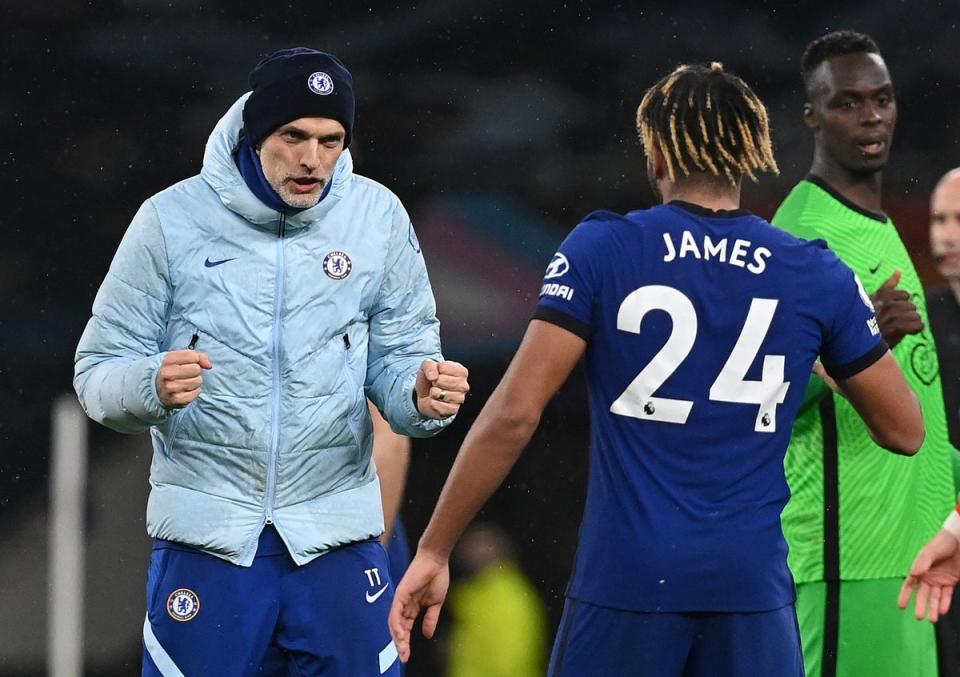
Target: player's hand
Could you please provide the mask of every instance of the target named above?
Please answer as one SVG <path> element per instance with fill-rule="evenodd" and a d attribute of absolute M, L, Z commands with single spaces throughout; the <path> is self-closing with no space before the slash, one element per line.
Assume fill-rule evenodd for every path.
<path fill-rule="evenodd" d="M 422 415 L 434 419 L 446 418 L 456 414 L 463 403 L 469 389 L 467 368 L 458 362 L 448 361 L 437 363 L 432 360 L 424 360 L 418 372 L 416 382 L 417 408 Z"/>
<path fill-rule="evenodd" d="M 908 334 L 920 333 L 924 327 L 922 319 L 916 306 L 910 299 L 910 295 L 907 291 L 896 288 L 900 280 L 902 274 L 900 270 L 896 270 L 886 282 L 870 297 L 876 312 L 876 317 L 881 334 L 890 348 L 894 347 Z"/>
<path fill-rule="evenodd" d="M 960 543 L 954 535 L 945 530 L 940 530 L 934 537 L 918 554 L 902 587 L 898 601 L 900 608 L 904 609 L 908 606 L 912 592 L 916 588 L 915 616 L 920 621 L 926 616 L 934 623 L 949 610 L 955 586 L 960 580 Z"/>
<path fill-rule="evenodd" d="M 410 640 L 415 622 L 421 611 L 426 609 L 421 626 L 423 635 L 428 638 L 432 638 L 437 626 L 439 615 L 449 587 L 449 565 L 446 559 L 427 554 L 421 550 L 417 553 L 397 587 L 388 620 L 390 631 L 402 662 L 406 663 L 410 656 Z"/>
<path fill-rule="evenodd" d="M 213 367 L 209 357 L 204 353 L 193 350 L 186 349 L 168 352 L 165 356 L 157 373 L 156 382 L 158 396 L 163 406 L 169 409 L 184 407 L 198 397 L 201 391 L 202 381 L 202 371 Z"/>

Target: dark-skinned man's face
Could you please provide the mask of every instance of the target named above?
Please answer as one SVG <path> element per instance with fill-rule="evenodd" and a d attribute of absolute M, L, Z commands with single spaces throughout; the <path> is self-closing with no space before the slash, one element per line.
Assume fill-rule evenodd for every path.
<path fill-rule="evenodd" d="M 897 113 L 892 83 L 884 61 L 878 54 L 855 53 L 829 57 L 815 69 L 808 79 L 808 101 L 804 108 L 804 122 L 815 131 L 818 148 L 829 158 L 848 171 L 857 174 L 870 174 L 883 169 L 887 164 Z"/>

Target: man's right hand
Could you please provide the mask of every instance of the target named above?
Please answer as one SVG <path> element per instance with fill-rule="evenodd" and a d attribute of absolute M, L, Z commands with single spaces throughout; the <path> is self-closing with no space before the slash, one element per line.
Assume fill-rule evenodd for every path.
<path fill-rule="evenodd" d="M 402 662 L 406 663 L 410 656 L 410 644 L 414 624 L 421 611 L 425 611 L 421 626 L 424 637 L 432 638 L 437 626 L 439 615 L 449 587 L 449 567 L 447 559 L 430 555 L 419 549 L 396 589 L 388 620 L 390 631 Z"/>
<path fill-rule="evenodd" d="M 915 334 L 923 331 L 924 325 L 916 305 L 910 299 L 910 295 L 907 291 L 896 288 L 900 280 L 902 274 L 900 270 L 896 270 L 886 282 L 870 297 L 874 306 L 879 329 L 888 346 L 892 348 L 896 345 L 908 334 Z"/>
<path fill-rule="evenodd" d="M 184 407 L 198 397 L 201 391 L 202 381 L 202 371 L 213 367 L 209 357 L 204 353 L 187 349 L 169 352 L 165 355 L 157 374 L 156 381 L 158 395 L 163 406 L 169 409 Z"/>
<path fill-rule="evenodd" d="M 904 609 L 908 606 L 913 590 L 917 590 L 915 609 L 915 617 L 920 621 L 926 616 L 934 623 L 949 610 L 955 587 L 960 579 L 960 544 L 955 536 L 945 529 L 941 529 L 928 544 L 924 546 L 918 554 L 901 589 L 898 602 L 900 608 Z"/>

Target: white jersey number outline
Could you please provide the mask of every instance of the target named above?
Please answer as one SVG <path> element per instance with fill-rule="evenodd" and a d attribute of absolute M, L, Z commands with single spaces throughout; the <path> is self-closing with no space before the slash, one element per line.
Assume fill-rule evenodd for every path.
<path fill-rule="evenodd" d="M 686 423 L 694 401 L 657 397 L 653 395 L 669 378 L 688 356 L 695 343 L 698 327 L 696 310 L 689 298 L 677 289 L 661 285 L 649 285 L 632 291 L 623 301 L 618 311 L 617 329 L 639 335 L 642 319 L 651 310 L 662 310 L 670 316 L 672 323 L 671 333 L 662 347 L 610 407 L 611 413 L 646 420 L 680 424 Z M 709 390 L 709 400 L 758 405 L 754 431 L 769 433 L 776 432 L 776 407 L 784 401 L 790 383 L 784 381 L 785 355 L 766 355 L 763 360 L 761 381 L 745 380 L 746 373 L 755 359 L 772 322 L 778 303 L 776 299 L 754 298 L 739 336 L 726 362 Z"/>

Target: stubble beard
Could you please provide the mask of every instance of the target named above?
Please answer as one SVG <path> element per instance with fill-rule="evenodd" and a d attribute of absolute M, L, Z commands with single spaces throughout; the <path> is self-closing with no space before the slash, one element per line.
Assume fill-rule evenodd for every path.
<path fill-rule="evenodd" d="M 270 182 L 274 190 L 280 197 L 283 202 L 289 206 L 298 209 L 305 209 L 313 207 L 319 202 L 326 184 L 322 179 L 319 185 L 319 189 L 316 193 L 304 194 L 298 194 L 291 191 L 285 182 L 282 182 L 278 185 Z"/>

